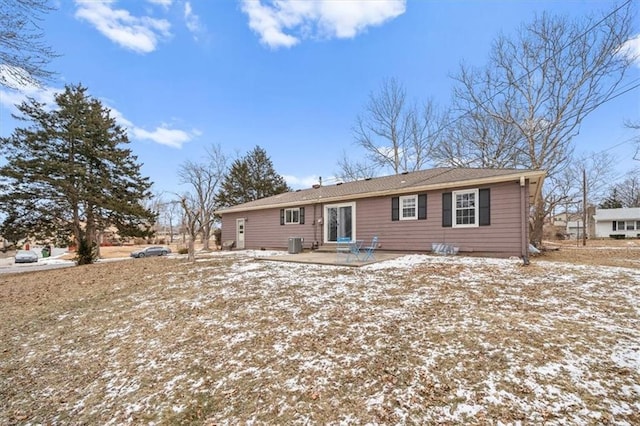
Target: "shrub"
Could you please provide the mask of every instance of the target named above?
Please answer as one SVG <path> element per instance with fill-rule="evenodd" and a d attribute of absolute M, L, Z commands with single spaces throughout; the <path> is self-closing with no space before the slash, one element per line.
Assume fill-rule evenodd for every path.
<path fill-rule="evenodd" d="M 178 250 L 178 254 L 188 254 L 188 248 L 181 248 L 179 249 Z"/>

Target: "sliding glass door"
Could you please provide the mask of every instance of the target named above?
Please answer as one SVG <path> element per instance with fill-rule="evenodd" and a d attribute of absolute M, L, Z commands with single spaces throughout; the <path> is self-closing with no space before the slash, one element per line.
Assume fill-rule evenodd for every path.
<path fill-rule="evenodd" d="M 355 239 L 355 203 L 347 203 L 345 204 L 327 205 L 324 210 L 325 222 L 325 242 L 336 242 L 339 237 L 347 237 L 352 240 Z"/>

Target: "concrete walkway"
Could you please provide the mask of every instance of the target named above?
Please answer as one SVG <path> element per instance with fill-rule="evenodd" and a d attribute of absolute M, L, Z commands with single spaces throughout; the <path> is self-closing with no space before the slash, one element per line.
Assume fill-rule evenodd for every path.
<path fill-rule="evenodd" d="M 396 258 L 404 255 L 403 253 L 375 252 L 374 259 L 370 259 L 366 261 L 355 260 L 352 256 L 347 263 L 347 254 L 342 254 L 338 255 L 336 252 L 322 251 L 305 251 L 295 254 L 289 254 L 278 256 L 260 257 L 261 260 L 317 264 L 343 266 L 358 267 Z"/>

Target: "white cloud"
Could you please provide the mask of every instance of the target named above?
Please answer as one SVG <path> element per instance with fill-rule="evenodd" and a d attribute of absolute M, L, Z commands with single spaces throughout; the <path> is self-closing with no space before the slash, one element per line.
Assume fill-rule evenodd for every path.
<path fill-rule="evenodd" d="M 195 137 L 200 136 L 201 132 L 198 130 L 187 131 L 178 129 L 172 129 L 164 124 L 150 131 L 136 125 L 125 117 L 120 111 L 107 105 L 103 103 L 110 111 L 110 115 L 115 119 L 118 124 L 127 129 L 129 137 L 136 140 L 148 140 L 163 145 L 175 148 L 180 148 Z M 56 108 L 55 98 L 56 94 L 61 93 L 64 89 L 57 89 L 50 87 L 46 87 L 40 88 L 35 86 L 24 85 L 15 89 L 4 89 L 0 88 L 0 105 L 4 106 L 10 111 L 19 115 L 19 112 L 16 106 L 27 100 L 27 98 L 32 98 L 41 103 L 45 104 L 44 108 L 50 110 Z M 0 66 L 0 79 L 3 75 L 2 66 Z"/>
<path fill-rule="evenodd" d="M 267 1 L 264 5 L 262 0 L 242 0 L 242 10 L 249 16 L 249 25 L 252 30 L 259 34 L 261 42 L 272 48 L 289 47 L 296 45 L 304 38 L 352 38 L 363 31 L 368 27 L 379 25 L 404 13 L 406 9 L 406 0 L 318 0 L 310 1 L 288 0 L 275 0 Z"/>
<path fill-rule="evenodd" d="M 259 34 L 261 42 L 273 48 L 282 47 L 290 47 L 300 42 L 297 38 L 283 33 L 282 31 L 284 16 L 278 16 L 278 12 L 270 7 L 261 5 L 261 1 L 243 0 L 242 10 L 249 16 L 249 24 L 250 28 Z"/>
<path fill-rule="evenodd" d="M 39 86 L 33 82 L 25 71 L 19 68 L 4 65 L 0 65 L 0 81 L 3 81 L 5 85 L 8 89 L 0 88 L 0 104 L 6 107 L 7 109 L 17 113 L 16 105 L 20 104 L 30 98 L 52 107 L 55 102 L 55 95 L 61 90 L 48 87 L 43 87 Z"/>
<path fill-rule="evenodd" d="M 30 89 L 34 90 L 37 89 L 37 83 L 26 70 L 20 67 L 13 66 L 4 64 L 0 64 L 0 84 L 10 88 L 18 90 L 23 89 Z"/>
<path fill-rule="evenodd" d="M 620 49 L 620 53 L 621 53 L 634 62 L 637 67 L 640 67 L 640 34 L 639 34 L 625 42 Z"/>
<path fill-rule="evenodd" d="M 177 129 L 172 129 L 164 124 L 150 131 L 136 125 L 125 117 L 120 111 L 112 107 L 109 107 L 111 116 L 117 121 L 117 123 L 127 129 L 129 137 L 136 140 L 148 140 L 163 145 L 175 148 L 180 148 L 186 143 L 192 140 L 193 138 L 201 135 L 200 130 L 194 130 L 188 131 Z"/>
<path fill-rule="evenodd" d="M 150 3 L 154 4 L 159 5 L 167 9 L 170 7 L 173 2 L 173 0 L 146 0 Z"/>
<path fill-rule="evenodd" d="M 148 131 L 138 127 L 134 127 L 129 129 L 133 137 L 133 138 L 143 140 L 150 140 L 156 143 L 175 148 L 181 148 L 185 143 L 190 141 L 196 135 L 200 133 L 196 131 L 192 132 L 176 129 L 170 129 L 166 127 L 158 127 L 152 131 Z"/>
<path fill-rule="evenodd" d="M 288 185 L 294 189 L 304 189 L 311 188 L 314 184 L 319 184 L 320 178 L 317 176 L 312 175 L 312 176 L 299 177 L 291 175 L 283 175 L 282 177 L 284 178 Z M 340 180 L 334 176 L 324 177 L 323 180 L 324 184 L 327 185 L 333 184 Z"/>
<path fill-rule="evenodd" d="M 112 41 L 128 49 L 141 53 L 148 53 L 155 50 L 160 39 L 170 36 L 170 24 L 167 20 L 148 17 L 134 17 L 126 10 L 113 8 L 114 0 L 97 1 L 75 0 L 78 7 L 75 16 L 79 19 L 85 20 L 92 24 L 95 28 Z"/>
<path fill-rule="evenodd" d="M 200 37 L 206 30 L 199 17 L 193 11 L 190 1 L 186 1 L 184 9 L 184 17 L 187 28 L 193 34 L 194 40 L 198 41 Z"/>

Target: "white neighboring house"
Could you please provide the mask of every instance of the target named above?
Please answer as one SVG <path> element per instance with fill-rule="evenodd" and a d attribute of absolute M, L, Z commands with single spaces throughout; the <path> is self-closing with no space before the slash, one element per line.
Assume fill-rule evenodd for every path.
<path fill-rule="evenodd" d="M 620 236 L 624 235 L 627 238 L 635 238 L 640 237 L 640 207 L 635 208 L 596 209 L 595 219 L 596 225 L 596 238 L 604 238 L 612 236 Z"/>

